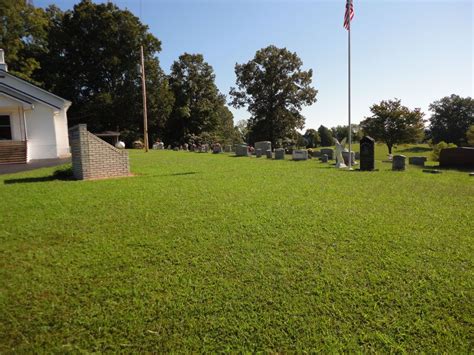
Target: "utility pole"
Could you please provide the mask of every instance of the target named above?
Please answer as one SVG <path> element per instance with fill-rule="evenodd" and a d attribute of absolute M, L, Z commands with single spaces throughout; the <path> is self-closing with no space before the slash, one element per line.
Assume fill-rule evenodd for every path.
<path fill-rule="evenodd" d="M 145 152 L 148 152 L 149 148 L 148 139 L 148 133 L 147 116 L 147 112 L 146 91 L 145 71 L 144 60 L 143 46 L 140 47 L 141 57 L 141 75 L 142 87 L 143 105 L 143 109 L 144 131 L 144 140 Z"/>

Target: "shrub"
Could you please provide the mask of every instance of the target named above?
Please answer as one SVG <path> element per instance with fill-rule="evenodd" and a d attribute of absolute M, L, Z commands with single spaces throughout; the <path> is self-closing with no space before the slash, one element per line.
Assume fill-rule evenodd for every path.
<path fill-rule="evenodd" d="M 443 141 L 442 141 L 437 144 L 434 144 L 433 147 L 433 151 L 431 155 L 433 161 L 439 161 L 439 156 L 442 149 L 451 148 L 456 148 L 457 146 L 456 144 L 452 143 L 447 143 Z"/>
<path fill-rule="evenodd" d="M 141 140 L 137 140 L 132 143 L 132 147 L 135 149 L 142 149 L 144 148 L 144 144 Z"/>
<path fill-rule="evenodd" d="M 62 180 L 69 180 L 74 178 L 73 174 L 73 170 L 71 165 L 69 165 L 69 166 L 55 170 L 53 173 L 53 179 Z"/>

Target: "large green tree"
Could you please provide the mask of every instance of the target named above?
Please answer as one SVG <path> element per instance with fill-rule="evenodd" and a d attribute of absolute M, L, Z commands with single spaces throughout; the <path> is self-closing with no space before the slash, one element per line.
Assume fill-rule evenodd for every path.
<path fill-rule="evenodd" d="M 395 144 L 416 142 L 423 137 L 424 126 L 423 113 L 418 109 L 411 110 L 401 104 L 400 99 L 382 101 L 378 104 L 374 104 L 370 109 L 373 115 L 360 122 L 360 126 L 366 135 L 368 135 L 378 141 L 384 142 L 387 146 L 390 154 L 392 153 L 392 148 Z"/>
<path fill-rule="evenodd" d="M 269 140 L 274 144 L 279 140 L 291 135 L 295 129 L 303 129 L 305 119 L 301 113 L 302 106 L 310 105 L 316 101 L 317 90 L 312 87 L 312 70 L 305 71 L 301 69 L 303 63 L 296 53 L 291 52 L 284 48 L 278 48 L 272 45 L 255 52 L 255 58 L 244 64 L 236 64 L 235 68 L 237 88 L 231 88 L 230 93 L 232 99 L 231 104 L 237 108 L 246 107 L 251 115 L 249 123 L 251 141 L 262 140 Z"/>
<path fill-rule="evenodd" d="M 87 123 L 91 130 L 99 131 L 119 128 L 127 131 L 133 136 L 140 135 L 142 124 L 142 110 L 141 85 L 137 65 L 140 61 L 140 45 L 144 48 L 147 83 L 148 115 L 151 135 L 155 134 L 154 129 L 162 128 L 172 105 L 172 97 L 166 84 L 167 79 L 161 69 L 156 55 L 161 49 L 161 44 L 135 16 L 129 11 L 120 9 L 111 3 L 96 4 L 89 0 L 83 0 L 70 10 L 63 13 L 57 7 L 51 7 L 46 10 L 49 20 L 48 43 L 48 53 L 40 57 L 41 69 L 36 71 L 34 78 L 44 83 L 46 88 L 74 102 L 69 112 L 70 123 Z"/>
<path fill-rule="evenodd" d="M 322 125 L 318 128 L 318 132 L 320 137 L 321 142 L 321 146 L 325 147 L 334 145 L 333 138 L 333 136 L 331 130 L 326 127 Z"/>
<path fill-rule="evenodd" d="M 335 127 L 330 128 L 332 129 L 331 130 L 333 137 L 338 139 L 340 141 L 345 138 L 348 138 L 349 130 L 349 126 L 347 125 L 339 125 Z M 359 125 L 355 124 L 351 124 L 352 132 L 351 131 L 351 136 L 352 142 L 358 142 L 362 136 L 359 127 Z"/>
<path fill-rule="evenodd" d="M 237 122 L 235 127 L 239 134 L 240 140 L 238 143 L 244 142 L 248 143 L 249 133 L 249 124 L 248 120 L 244 119 L 242 119 Z"/>
<path fill-rule="evenodd" d="M 471 125 L 467 131 L 466 133 L 466 137 L 468 145 L 473 146 L 474 146 L 474 125 Z"/>
<path fill-rule="evenodd" d="M 321 144 L 321 139 L 319 134 L 317 130 L 313 129 L 307 129 L 303 137 L 308 148 L 314 148 Z"/>
<path fill-rule="evenodd" d="M 433 113 L 429 120 L 430 122 L 430 132 L 433 142 L 436 143 L 443 141 L 458 145 L 466 144 L 466 139 L 465 135 L 470 126 L 474 124 L 474 99 L 467 97 L 464 98 L 453 94 L 432 103 L 429 108 Z"/>
<path fill-rule="evenodd" d="M 31 81 L 33 72 L 40 67 L 40 63 L 37 57 L 42 53 L 47 52 L 47 41 L 48 19 L 43 9 L 34 7 L 26 1 L 20 0 L 0 0 L 0 48 L 5 49 L 5 59 L 10 71 L 16 75 Z"/>
<path fill-rule="evenodd" d="M 241 143 L 241 137 L 240 133 L 238 129 L 234 124 L 233 115 L 227 106 L 222 105 L 218 110 L 218 123 L 216 131 L 217 140 L 222 143 L 228 144 Z"/>
<path fill-rule="evenodd" d="M 175 99 L 170 118 L 167 123 L 166 132 L 166 138 L 173 144 L 177 144 L 182 143 L 186 136 L 193 135 L 199 135 L 203 133 L 214 133 L 225 126 L 229 124 L 230 111 L 224 109 L 225 102 L 225 98 L 219 91 L 215 83 L 215 77 L 212 66 L 205 62 L 202 54 L 193 54 L 183 53 L 178 60 L 173 63 L 169 77 L 170 87 L 174 95 Z"/>

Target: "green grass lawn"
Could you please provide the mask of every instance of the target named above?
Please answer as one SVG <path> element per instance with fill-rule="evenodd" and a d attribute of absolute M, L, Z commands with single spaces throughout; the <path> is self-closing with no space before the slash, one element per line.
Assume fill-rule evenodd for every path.
<path fill-rule="evenodd" d="M 413 145 L 405 144 L 401 144 L 403 145 L 394 146 L 392 150 L 392 155 L 400 154 L 401 155 L 405 155 L 407 158 L 413 156 L 422 156 L 427 157 L 428 161 L 426 165 L 438 165 L 438 162 L 431 162 L 431 155 L 432 149 L 426 144 Z M 386 145 L 382 143 L 376 143 L 375 156 L 375 160 L 383 161 L 388 159 L 388 149 Z M 350 149 L 355 152 L 360 152 L 360 147 L 359 143 L 354 143 Z M 319 150 L 324 148 L 319 146 L 318 148 L 314 148 L 314 150 Z M 346 148 L 348 148 L 348 144 L 346 144 Z M 408 165 L 408 158 L 407 163 Z"/>
<path fill-rule="evenodd" d="M 437 175 L 423 173 L 419 167 L 409 166 L 406 172 L 392 172 L 388 163 L 377 162 L 378 172 L 341 171 L 315 160 L 298 162 L 167 151 L 129 152 L 134 177 L 91 181 L 50 180 L 54 168 L 0 177 L 0 353 L 16 352 L 141 351 L 172 352 L 262 351 L 275 352 L 311 351 L 414 352 L 473 353 L 474 311 L 473 287 L 474 179 L 465 172 L 447 171 Z M 383 160 L 387 153 L 376 153 Z"/>

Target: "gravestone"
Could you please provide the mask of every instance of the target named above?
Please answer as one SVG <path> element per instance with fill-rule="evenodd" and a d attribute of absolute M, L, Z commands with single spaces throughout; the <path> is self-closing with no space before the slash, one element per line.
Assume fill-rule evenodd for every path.
<path fill-rule="evenodd" d="M 349 152 L 343 151 L 342 153 L 343 159 L 346 165 L 350 164 L 349 163 Z M 351 164 L 352 166 L 357 165 L 357 162 L 355 160 L 355 154 L 352 150 L 351 155 Z"/>
<path fill-rule="evenodd" d="M 424 166 L 425 163 L 427 159 L 426 157 L 421 157 L 417 156 L 419 157 L 409 157 L 409 164 L 413 165 Z"/>
<path fill-rule="evenodd" d="M 360 152 L 355 152 L 355 160 L 360 160 Z"/>
<path fill-rule="evenodd" d="M 345 168 L 347 167 L 344 161 L 344 159 L 342 153 L 345 149 L 345 144 L 346 138 L 344 138 L 340 143 L 335 137 L 334 139 L 335 144 L 336 148 L 335 151 L 336 163 L 335 167 L 339 169 Z"/>
<path fill-rule="evenodd" d="M 325 149 L 321 149 L 321 154 L 325 154 L 327 155 L 329 160 L 333 160 L 334 158 L 334 150 L 329 148 L 323 148 Z"/>
<path fill-rule="evenodd" d="M 460 147 L 456 148 L 452 148 L 442 149 L 440 153 L 439 160 L 441 167 L 448 167 L 469 168 L 474 167 L 474 147 Z"/>
<path fill-rule="evenodd" d="M 119 140 L 115 145 L 116 148 L 121 149 L 125 149 L 125 144 L 124 142 Z"/>
<path fill-rule="evenodd" d="M 255 150 L 256 158 L 260 158 L 262 155 L 262 149 L 258 148 Z"/>
<path fill-rule="evenodd" d="M 321 157 L 322 153 L 319 151 L 313 151 L 312 154 L 312 156 L 316 158 L 317 156 L 318 158 Z"/>
<path fill-rule="evenodd" d="M 156 150 L 163 150 L 164 148 L 164 143 L 162 142 L 158 142 L 154 143 L 152 148 Z"/>
<path fill-rule="evenodd" d="M 135 149 L 143 149 L 144 147 L 144 143 L 139 140 L 137 140 L 132 143 L 132 147 Z"/>
<path fill-rule="evenodd" d="M 271 142 L 269 141 L 258 141 L 260 142 L 255 142 L 255 149 L 260 149 L 263 151 L 261 152 L 266 152 L 267 150 L 271 150 Z"/>
<path fill-rule="evenodd" d="M 328 161 L 328 156 L 327 154 L 323 154 L 320 158 L 320 161 L 323 163 L 327 163 Z"/>
<path fill-rule="evenodd" d="M 405 170 L 405 166 L 406 156 L 402 155 L 395 155 L 394 157 L 393 155 L 392 166 L 392 170 L 401 171 Z"/>
<path fill-rule="evenodd" d="M 374 156 L 375 148 L 375 140 L 368 136 L 364 136 L 360 141 L 360 170 L 365 171 L 370 171 L 374 170 L 375 164 L 375 154 Z"/>
<path fill-rule="evenodd" d="M 305 160 L 309 159 L 308 158 L 308 151 L 306 150 L 293 150 L 292 155 L 292 159 L 296 161 Z"/>
<path fill-rule="evenodd" d="M 222 153 L 222 146 L 218 143 L 213 145 L 212 152 L 213 154 L 217 154 Z"/>
<path fill-rule="evenodd" d="M 267 159 L 272 159 L 272 151 L 271 150 L 267 150 L 266 153 Z"/>
<path fill-rule="evenodd" d="M 285 159 L 285 150 L 282 148 L 277 148 L 279 149 L 275 149 L 275 160 L 280 160 Z"/>
<path fill-rule="evenodd" d="M 437 174 L 443 173 L 441 172 L 443 171 L 436 169 L 423 169 L 422 171 L 426 173 Z"/>
<path fill-rule="evenodd" d="M 235 152 L 236 156 L 248 156 L 248 152 L 247 145 L 245 144 L 239 144 L 235 145 Z"/>
<path fill-rule="evenodd" d="M 232 146 L 230 145 L 225 145 L 224 151 L 227 153 L 230 153 L 232 150 Z"/>

